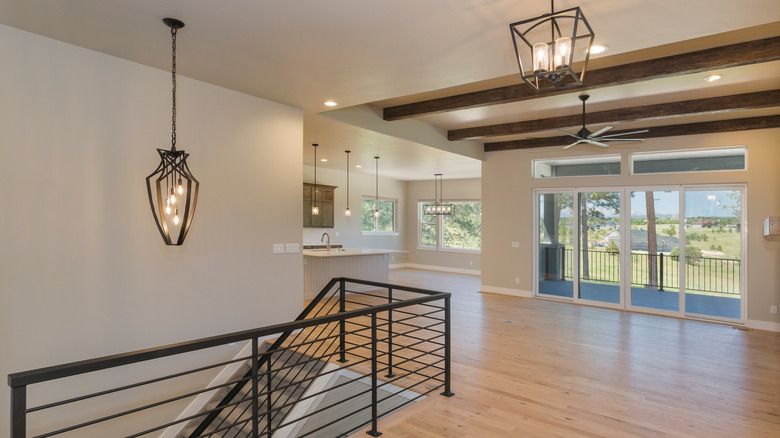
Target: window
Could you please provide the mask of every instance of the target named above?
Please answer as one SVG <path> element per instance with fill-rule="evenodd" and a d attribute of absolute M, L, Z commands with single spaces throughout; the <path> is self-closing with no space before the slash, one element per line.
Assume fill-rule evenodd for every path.
<path fill-rule="evenodd" d="M 429 202 L 418 202 L 419 233 L 418 240 L 418 247 L 425 249 L 452 250 L 481 251 L 481 201 L 465 201 L 449 202 L 453 207 L 453 214 L 440 216 L 425 214 L 425 205 Z"/>
<path fill-rule="evenodd" d="M 424 203 L 418 203 L 419 227 L 419 246 L 423 248 L 434 249 L 436 248 L 436 238 L 437 216 L 425 213 Z"/>
<path fill-rule="evenodd" d="M 621 157 L 618 155 L 608 155 L 595 157 L 546 160 L 533 160 L 533 174 L 534 178 L 554 178 L 578 176 L 619 175 L 621 172 Z"/>
<path fill-rule="evenodd" d="M 669 152 L 635 153 L 631 155 L 632 173 L 637 174 L 683 172 L 718 171 L 725 170 L 746 170 L 746 164 L 745 155 L 746 147 L 730 147 L 728 148 L 717 148 Z"/>
<path fill-rule="evenodd" d="M 396 232 L 395 220 L 397 200 L 387 199 L 379 199 L 377 204 L 375 198 L 362 198 L 361 214 L 361 226 L 363 232 L 379 232 L 392 233 Z M 379 211 L 379 217 L 375 217 L 375 210 Z"/>

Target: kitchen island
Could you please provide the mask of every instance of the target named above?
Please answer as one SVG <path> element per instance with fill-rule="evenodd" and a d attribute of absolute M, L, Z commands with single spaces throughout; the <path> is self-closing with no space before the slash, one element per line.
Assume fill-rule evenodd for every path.
<path fill-rule="evenodd" d="M 396 252 L 398 250 L 362 248 L 334 248 L 330 249 L 303 249 L 304 271 L 304 300 L 312 300 L 333 277 L 344 277 L 388 283 L 389 263 L 389 254 Z M 362 291 L 374 289 L 370 287 L 355 287 L 358 285 L 350 285 L 351 290 Z"/>

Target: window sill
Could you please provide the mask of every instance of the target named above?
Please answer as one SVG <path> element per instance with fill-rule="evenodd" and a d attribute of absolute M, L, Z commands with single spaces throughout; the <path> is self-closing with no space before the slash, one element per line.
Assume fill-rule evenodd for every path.
<path fill-rule="evenodd" d="M 432 246 L 417 246 L 416 248 L 417 250 L 430 251 L 436 251 L 436 247 Z"/>
<path fill-rule="evenodd" d="M 442 252 L 464 253 L 473 254 L 481 254 L 481 249 L 475 249 L 455 248 L 439 248 L 438 250 Z"/>
<path fill-rule="evenodd" d="M 399 236 L 399 232 L 378 231 L 362 231 L 361 234 L 363 236 Z"/>

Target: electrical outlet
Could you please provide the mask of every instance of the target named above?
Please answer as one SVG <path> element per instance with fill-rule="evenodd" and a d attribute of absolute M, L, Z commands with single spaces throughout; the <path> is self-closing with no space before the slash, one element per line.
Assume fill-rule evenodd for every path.
<path fill-rule="evenodd" d="M 285 244 L 285 249 L 287 253 L 298 253 L 299 251 L 299 244 L 297 243 L 289 243 Z"/>
<path fill-rule="evenodd" d="M 778 312 L 777 306 L 773 305 L 771 306 L 770 307 L 770 313 L 775 314 L 779 313 Z"/>
<path fill-rule="evenodd" d="M 473 261 L 469 261 L 469 266 L 473 266 Z"/>
<path fill-rule="evenodd" d="M 511 243 L 511 247 L 515 248 L 519 248 L 520 244 L 520 242 L 516 241 L 512 241 Z"/>
<path fill-rule="evenodd" d="M 515 279 L 516 284 L 520 284 L 520 279 L 519 277 Z"/>

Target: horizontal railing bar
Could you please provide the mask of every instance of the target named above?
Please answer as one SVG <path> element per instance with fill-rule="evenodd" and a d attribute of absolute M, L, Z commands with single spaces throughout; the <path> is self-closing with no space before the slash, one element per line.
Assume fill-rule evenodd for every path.
<path fill-rule="evenodd" d="M 24 412 L 30 413 L 84 400 L 142 386 L 145 385 L 162 381 L 214 368 L 231 364 L 236 362 L 248 360 L 250 356 L 231 360 L 211 365 L 166 376 L 119 387 L 94 393 L 72 398 L 35 407 L 29 408 Z M 216 386 L 202 391 L 204 392 L 218 387 Z"/>
<path fill-rule="evenodd" d="M 10 387 L 18 387 L 50 380 L 151 360 L 195 351 L 235 342 L 264 337 L 346 319 L 442 299 L 449 297 L 449 293 L 427 291 L 424 297 L 412 298 L 401 302 L 381 304 L 376 306 L 308 319 L 268 326 L 261 328 L 242 331 L 154 348 L 108 356 L 11 374 L 7 378 Z M 364 282 L 364 284 L 385 286 L 385 283 Z"/>
<path fill-rule="evenodd" d="M 392 289 L 395 291 L 401 291 L 412 292 L 427 295 L 435 296 L 443 294 L 446 295 L 451 295 L 448 293 L 412 287 L 372 281 L 340 277 L 333 279 L 337 281 L 343 280 L 347 283 L 353 283 L 380 287 L 386 289 Z"/>
<path fill-rule="evenodd" d="M 410 315 L 410 316 L 398 319 L 394 319 L 394 322 L 410 320 L 411 319 L 419 318 L 432 319 L 444 322 L 444 319 L 431 316 L 428 316 L 438 313 L 442 313 L 446 309 L 442 308 L 442 309 L 430 311 L 431 312 L 420 314 L 416 314 L 411 312 L 407 312 L 400 310 L 395 311 L 394 313 L 398 313 L 403 314 Z M 382 318 L 378 317 L 379 320 L 389 320 L 386 318 Z"/>

